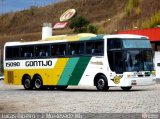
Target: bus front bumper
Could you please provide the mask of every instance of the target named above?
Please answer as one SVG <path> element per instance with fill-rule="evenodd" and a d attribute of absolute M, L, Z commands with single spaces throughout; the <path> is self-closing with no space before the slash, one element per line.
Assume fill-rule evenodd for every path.
<path fill-rule="evenodd" d="M 127 79 L 125 81 L 125 86 L 139 86 L 152 85 L 156 84 L 156 77 L 137 77 L 139 78 L 135 78 Z"/>

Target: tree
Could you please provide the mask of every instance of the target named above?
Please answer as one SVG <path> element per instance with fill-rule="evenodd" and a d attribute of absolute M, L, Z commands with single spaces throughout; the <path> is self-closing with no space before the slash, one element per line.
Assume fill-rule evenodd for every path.
<path fill-rule="evenodd" d="M 75 34 L 76 33 L 80 33 L 88 31 L 87 30 L 87 26 L 89 25 L 89 21 L 82 17 L 83 16 L 80 16 L 73 18 L 70 23 L 69 27 L 72 29 L 74 29 Z"/>
<path fill-rule="evenodd" d="M 89 26 L 88 24 L 87 30 L 88 32 L 93 33 L 97 33 L 97 27 L 95 27 L 95 26 L 90 24 Z"/>

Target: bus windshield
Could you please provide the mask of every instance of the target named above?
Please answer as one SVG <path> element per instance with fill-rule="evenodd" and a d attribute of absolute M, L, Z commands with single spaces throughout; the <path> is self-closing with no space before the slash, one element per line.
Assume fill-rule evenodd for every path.
<path fill-rule="evenodd" d="M 126 54 L 125 66 L 124 66 L 126 70 L 126 71 L 130 72 L 131 71 L 138 71 L 136 72 L 143 71 L 152 71 L 153 69 L 152 51 L 150 50 L 129 50 L 131 51 L 127 51 Z"/>
<path fill-rule="evenodd" d="M 147 39 L 142 39 L 144 40 L 140 39 L 125 39 L 121 42 L 123 42 L 123 47 L 126 48 L 152 48 L 149 40 Z"/>

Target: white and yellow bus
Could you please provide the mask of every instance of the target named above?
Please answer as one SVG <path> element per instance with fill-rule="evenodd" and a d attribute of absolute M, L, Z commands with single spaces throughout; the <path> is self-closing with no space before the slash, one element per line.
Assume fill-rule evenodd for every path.
<path fill-rule="evenodd" d="M 81 85 L 96 86 L 98 90 L 107 90 L 111 87 L 118 86 L 125 90 L 130 90 L 132 86 L 139 85 L 148 85 L 155 84 L 155 73 L 153 67 L 153 51 L 150 43 L 148 38 L 143 36 L 121 34 L 123 35 L 99 35 L 91 34 L 83 33 L 85 34 L 71 35 L 67 35 L 55 36 L 49 37 L 45 40 L 30 42 L 9 42 L 5 44 L 4 49 L 4 78 L 5 83 L 10 84 L 19 85 L 23 85 L 25 89 L 40 89 L 45 86 L 50 86 L 55 87 L 58 89 L 64 89 L 71 85 Z"/>

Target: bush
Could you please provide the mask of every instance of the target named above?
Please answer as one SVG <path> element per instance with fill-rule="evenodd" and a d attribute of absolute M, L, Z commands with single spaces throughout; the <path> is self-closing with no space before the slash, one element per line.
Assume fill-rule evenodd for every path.
<path fill-rule="evenodd" d="M 133 12 L 133 9 L 136 9 L 136 11 L 134 11 L 137 15 L 137 12 L 138 12 L 140 11 L 140 8 L 137 7 L 139 6 L 140 0 L 129 0 L 127 4 L 125 9 L 128 16 L 129 14 L 130 16 L 131 12 Z M 138 10 L 138 11 L 137 10 L 136 8 L 138 8 Z"/>
<path fill-rule="evenodd" d="M 95 27 L 95 26 L 90 24 L 89 26 L 88 24 L 87 31 L 90 33 L 97 33 L 97 27 Z"/>
<path fill-rule="evenodd" d="M 105 34 L 105 30 L 104 27 L 99 27 L 97 31 L 98 34 Z"/>
<path fill-rule="evenodd" d="M 140 7 L 137 7 L 135 10 L 135 12 L 137 16 L 141 14 L 141 10 Z"/>

